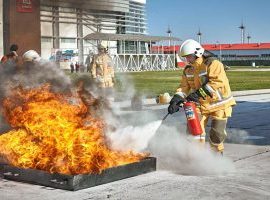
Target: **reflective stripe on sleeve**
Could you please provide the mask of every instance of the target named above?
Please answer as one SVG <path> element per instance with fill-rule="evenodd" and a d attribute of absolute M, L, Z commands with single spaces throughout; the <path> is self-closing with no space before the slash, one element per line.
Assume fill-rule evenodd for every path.
<path fill-rule="evenodd" d="M 211 104 L 209 107 L 210 108 L 212 108 L 226 103 L 233 99 L 233 96 L 231 96 L 223 100 L 216 103 Z"/>
<path fill-rule="evenodd" d="M 220 99 L 220 102 L 223 98 L 219 90 L 216 91 L 216 93 L 219 101 Z"/>

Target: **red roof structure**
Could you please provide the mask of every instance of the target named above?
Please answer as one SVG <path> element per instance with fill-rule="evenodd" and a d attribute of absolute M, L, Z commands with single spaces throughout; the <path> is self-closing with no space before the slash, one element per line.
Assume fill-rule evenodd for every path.
<path fill-rule="evenodd" d="M 205 49 L 211 51 L 220 50 L 255 50 L 270 49 L 270 43 L 251 43 L 247 44 L 247 43 L 245 44 L 206 44 L 202 45 Z"/>
<path fill-rule="evenodd" d="M 251 43 L 247 44 L 247 43 L 245 44 L 203 44 L 202 46 L 207 50 L 211 51 L 226 50 L 255 50 L 270 49 L 270 43 Z M 179 51 L 180 47 L 179 45 L 175 46 L 153 46 L 151 50 L 163 52 L 168 52 Z"/>
<path fill-rule="evenodd" d="M 250 50 L 270 50 L 270 43 L 260 43 L 232 44 L 221 44 L 215 43 L 217 44 L 204 44 L 202 45 L 206 50 L 211 51 L 220 51 L 222 50 L 223 54 L 228 50 L 228 51 L 233 50 L 239 51 L 238 55 L 235 57 L 239 58 L 243 57 L 244 55 L 245 59 L 247 57 L 251 58 L 258 57 L 258 55 L 253 55 L 255 53 L 251 53 L 252 55 L 245 55 L 245 54 L 242 56 L 241 51 Z M 180 45 L 176 45 L 178 46 L 152 46 L 152 51 L 154 51 L 156 53 L 160 52 L 161 53 L 168 53 L 170 54 L 174 52 L 178 52 L 180 48 Z M 186 64 L 179 59 L 181 58 L 177 58 L 177 62 L 178 66 L 183 68 L 185 65 Z M 221 56 L 221 51 L 220 53 Z"/>

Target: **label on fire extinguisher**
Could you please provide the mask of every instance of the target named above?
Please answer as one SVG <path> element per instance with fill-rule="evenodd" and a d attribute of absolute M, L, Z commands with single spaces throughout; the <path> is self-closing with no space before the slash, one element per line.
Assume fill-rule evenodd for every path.
<path fill-rule="evenodd" d="M 195 119 L 195 115 L 193 110 L 191 106 L 188 106 L 184 108 L 187 120 L 190 120 Z"/>

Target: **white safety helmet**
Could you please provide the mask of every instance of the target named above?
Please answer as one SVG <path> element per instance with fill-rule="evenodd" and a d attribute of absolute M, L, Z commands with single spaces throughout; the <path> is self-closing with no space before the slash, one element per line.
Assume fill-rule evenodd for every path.
<path fill-rule="evenodd" d="M 98 49 L 107 49 L 108 47 L 108 42 L 106 41 L 101 41 L 98 45 Z"/>
<path fill-rule="evenodd" d="M 24 62 L 30 61 L 31 62 L 39 62 L 41 59 L 40 55 L 34 50 L 29 50 L 25 52 L 22 57 Z"/>
<path fill-rule="evenodd" d="M 106 49 L 106 46 L 105 46 L 101 44 L 99 44 L 98 47 L 99 51 L 101 49 Z"/>
<path fill-rule="evenodd" d="M 193 54 L 199 58 L 200 56 L 201 58 L 204 52 L 204 48 L 196 41 L 192 39 L 187 39 L 189 40 L 184 41 L 182 45 L 181 46 L 179 54 L 180 57 L 184 57 L 188 55 Z"/>

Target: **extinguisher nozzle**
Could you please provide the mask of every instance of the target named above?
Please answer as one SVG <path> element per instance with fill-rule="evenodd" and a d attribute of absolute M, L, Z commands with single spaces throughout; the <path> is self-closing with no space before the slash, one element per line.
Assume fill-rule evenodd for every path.
<path fill-rule="evenodd" d="M 168 117 L 170 113 L 165 114 L 167 115 L 161 120 L 163 121 Z"/>

